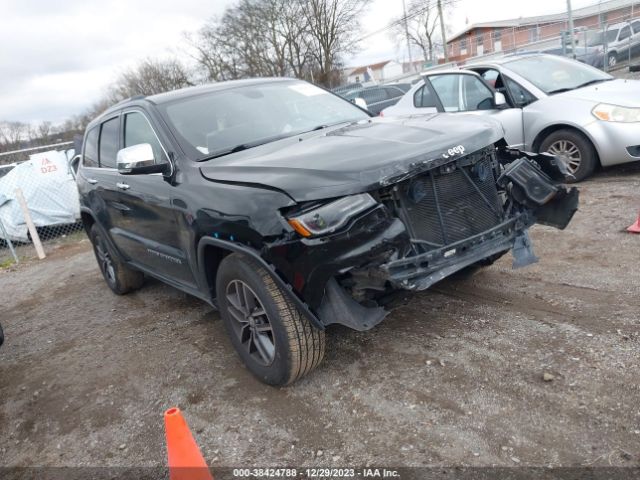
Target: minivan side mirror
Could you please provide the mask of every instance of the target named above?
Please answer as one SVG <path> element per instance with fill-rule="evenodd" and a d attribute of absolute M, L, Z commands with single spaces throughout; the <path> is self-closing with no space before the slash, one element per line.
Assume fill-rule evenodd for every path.
<path fill-rule="evenodd" d="M 117 168 L 119 173 L 124 175 L 147 174 L 158 173 L 167 174 L 171 166 L 167 163 L 156 164 L 155 160 L 153 150 L 150 144 L 144 143 L 124 148 L 118 151 L 117 156 Z"/>
<path fill-rule="evenodd" d="M 494 95 L 494 106 L 498 109 L 503 109 L 508 107 L 505 95 L 503 93 L 499 92 L 495 92 Z"/>

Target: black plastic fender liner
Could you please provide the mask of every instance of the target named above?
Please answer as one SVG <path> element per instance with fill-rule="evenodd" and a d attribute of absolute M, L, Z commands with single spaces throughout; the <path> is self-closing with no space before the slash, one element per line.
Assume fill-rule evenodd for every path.
<path fill-rule="evenodd" d="M 204 249 L 207 245 L 211 245 L 220 248 L 236 253 L 240 253 L 248 256 L 262 265 L 281 289 L 294 303 L 300 310 L 311 322 L 313 326 L 321 330 L 325 329 L 324 325 L 310 309 L 308 305 L 294 293 L 292 286 L 279 276 L 274 267 L 268 263 L 262 258 L 257 250 L 242 244 L 207 236 L 203 236 L 199 241 L 197 250 L 198 254 L 198 262 L 200 274 L 203 278 L 205 276 L 204 253 Z"/>
<path fill-rule="evenodd" d="M 386 316 L 389 312 L 380 307 L 366 307 L 359 304 L 342 289 L 333 277 L 328 282 L 326 288 L 326 294 L 319 310 L 319 314 L 325 325 L 337 323 L 346 326 L 357 331 L 367 331 L 379 324 Z"/>

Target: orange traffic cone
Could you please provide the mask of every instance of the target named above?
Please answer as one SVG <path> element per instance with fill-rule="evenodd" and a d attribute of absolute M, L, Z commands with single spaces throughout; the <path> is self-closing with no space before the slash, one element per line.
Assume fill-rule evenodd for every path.
<path fill-rule="evenodd" d="M 635 233 L 640 233 L 640 212 L 635 223 L 628 227 L 627 230 L 628 232 Z"/>
<path fill-rule="evenodd" d="M 164 415 L 170 480 L 214 480 L 184 418 L 178 408 L 174 407 L 167 410 Z"/>

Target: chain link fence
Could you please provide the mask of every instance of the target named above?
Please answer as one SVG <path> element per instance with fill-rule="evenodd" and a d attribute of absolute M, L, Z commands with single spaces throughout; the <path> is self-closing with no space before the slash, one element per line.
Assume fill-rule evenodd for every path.
<path fill-rule="evenodd" d="M 79 201 L 72 160 L 74 155 L 73 142 L 55 144 L 10 152 L 0 153 L 0 267 L 2 267 L 34 257 L 44 258 L 48 252 L 60 244 L 82 238 L 82 226 L 80 220 Z"/>

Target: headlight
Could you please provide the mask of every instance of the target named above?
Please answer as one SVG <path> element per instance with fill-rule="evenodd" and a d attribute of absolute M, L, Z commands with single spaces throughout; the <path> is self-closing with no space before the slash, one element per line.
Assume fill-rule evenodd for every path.
<path fill-rule="evenodd" d="M 592 111 L 592 114 L 597 118 L 604 121 L 628 123 L 635 122 L 640 122 L 640 108 L 631 108 L 602 103 L 597 105 Z"/>
<path fill-rule="evenodd" d="M 368 194 L 359 194 L 345 197 L 304 213 L 287 219 L 289 224 L 293 227 L 296 232 L 305 237 L 309 237 L 331 233 L 342 227 L 352 218 L 356 215 L 374 206 L 377 202 Z"/>

